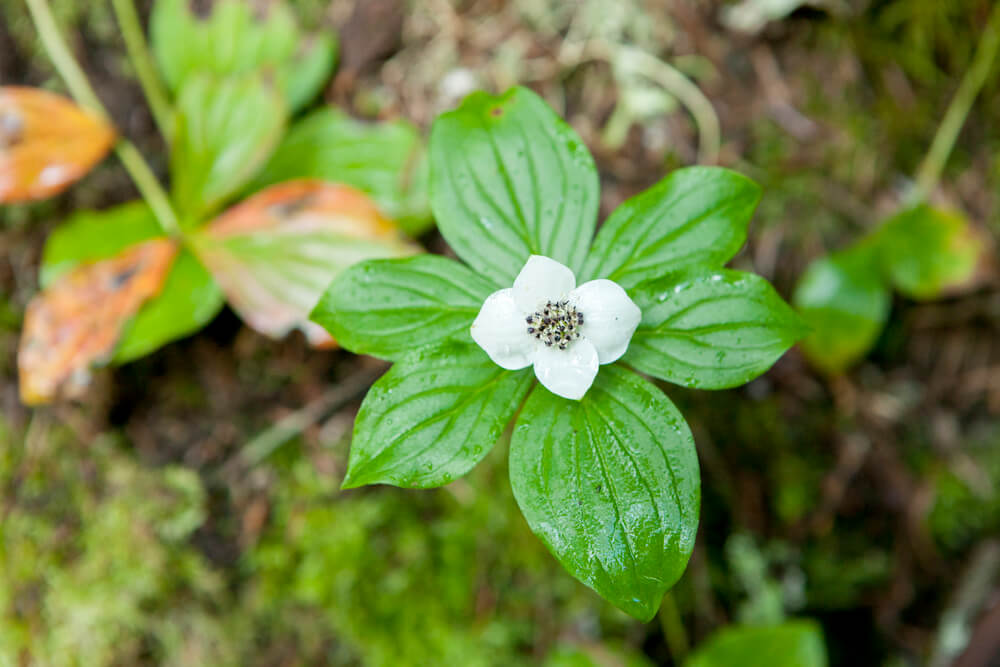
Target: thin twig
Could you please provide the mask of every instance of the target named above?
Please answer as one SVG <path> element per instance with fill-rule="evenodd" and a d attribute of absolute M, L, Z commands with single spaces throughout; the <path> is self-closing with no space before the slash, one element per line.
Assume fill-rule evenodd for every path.
<path fill-rule="evenodd" d="M 941 617 L 937 633 L 933 654 L 928 664 L 932 667 L 943 667 L 953 664 L 957 656 L 970 644 L 972 625 L 976 617 L 988 601 L 994 589 L 994 583 L 1000 570 L 1000 541 L 988 540 L 980 545 L 972 555 L 969 563 L 953 590 L 952 598 Z"/>
<path fill-rule="evenodd" d="M 361 395 L 385 370 L 386 366 L 380 366 L 375 368 L 359 372 L 335 386 L 297 411 L 288 415 L 255 437 L 244 446 L 240 453 L 242 463 L 251 467 L 257 465 L 266 459 L 279 447 L 325 417 L 326 415 Z"/>
<path fill-rule="evenodd" d="M 713 164 L 717 162 L 721 146 L 721 132 L 719 119 L 711 102 L 704 94 L 701 89 L 676 68 L 640 49 L 632 47 L 618 47 L 617 57 L 625 60 L 629 68 L 656 82 L 677 99 L 691 113 L 699 134 L 698 152 L 700 164 Z"/>
<path fill-rule="evenodd" d="M 92 88 L 85 74 L 74 58 L 61 34 L 46 0 L 25 0 L 43 46 L 73 97 L 78 103 L 103 119 L 110 119 L 109 114 Z M 163 189 L 135 146 L 125 138 L 118 138 L 115 148 L 117 154 L 145 200 L 152 210 L 164 233 L 173 237 L 180 236 L 176 215 Z"/>
<path fill-rule="evenodd" d="M 711 102 L 698 86 L 675 67 L 640 48 L 609 42 L 603 39 L 593 39 L 572 36 L 578 23 L 575 17 L 566 38 L 563 42 L 557 60 L 562 67 L 576 66 L 591 58 L 608 62 L 616 72 L 626 72 L 630 74 L 638 74 L 656 83 L 681 103 L 691 114 L 698 132 L 698 159 L 700 164 L 716 164 L 721 148 L 721 128 L 718 116 Z"/>

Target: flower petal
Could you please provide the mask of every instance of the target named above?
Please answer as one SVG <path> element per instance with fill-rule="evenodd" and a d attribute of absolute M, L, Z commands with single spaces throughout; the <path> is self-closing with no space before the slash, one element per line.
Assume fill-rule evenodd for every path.
<path fill-rule="evenodd" d="M 597 349 L 586 339 L 579 339 L 571 344 L 567 350 L 561 350 L 556 347 L 539 346 L 535 354 L 534 369 L 537 378 L 548 390 L 557 395 L 572 400 L 578 400 L 582 398 L 593 383 L 599 368 Z"/>
<path fill-rule="evenodd" d="M 566 298 L 576 285 L 575 277 L 571 269 L 552 259 L 541 255 L 531 255 L 515 280 L 513 287 L 514 299 L 526 315 L 536 311 L 540 305 L 549 300 L 557 300 Z"/>
<path fill-rule="evenodd" d="M 500 367 L 510 370 L 522 369 L 532 363 L 535 350 L 535 341 L 528 334 L 524 315 L 515 302 L 512 287 L 492 293 L 485 301 L 471 327 L 470 332 L 473 339 L 489 356 Z"/>
<path fill-rule="evenodd" d="M 585 321 L 580 332 L 596 347 L 601 365 L 610 363 L 620 358 L 626 351 L 632 336 L 641 320 L 641 311 L 629 297 L 623 288 L 613 281 L 605 279 L 599 279 L 585 283 L 571 293 L 571 300 L 583 315 Z"/>

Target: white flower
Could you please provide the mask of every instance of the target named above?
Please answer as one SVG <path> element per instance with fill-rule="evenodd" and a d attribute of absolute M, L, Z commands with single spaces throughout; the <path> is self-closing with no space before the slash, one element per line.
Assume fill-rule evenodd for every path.
<path fill-rule="evenodd" d="M 608 279 L 593 280 L 577 287 L 573 270 L 546 256 L 532 255 L 519 273 L 512 287 L 495 292 L 487 298 L 471 327 L 471 336 L 497 365 L 513 371 L 532 365 L 539 381 L 552 393 L 574 401 L 582 398 L 594 381 L 599 365 L 614 362 L 624 354 L 641 318 L 641 311 L 618 284 Z"/>

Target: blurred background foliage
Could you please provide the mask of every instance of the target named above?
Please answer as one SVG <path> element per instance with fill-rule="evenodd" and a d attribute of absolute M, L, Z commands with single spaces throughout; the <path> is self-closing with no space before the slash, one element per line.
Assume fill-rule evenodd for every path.
<path fill-rule="evenodd" d="M 693 426 L 703 470 L 703 515 L 695 557 L 656 622 L 643 626 L 625 617 L 567 576 L 521 520 L 508 490 L 503 446 L 466 479 L 428 493 L 382 488 L 338 492 L 358 395 L 330 394 L 378 368 L 342 352 L 311 352 L 299 337 L 275 344 L 249 331 L 227 310 L 203 332 L 129 366 L 102 373 L 83 403 L 27 412 L 17 401 L 14 358 L 24 306 L 34 293 L 42 239 L 72 209 L 113 205 L 136 196 L 124 172 L 108 160 L 81 185 L 52 201 L 0 210 L 0 664 L 82 665 L 117 664 L 483 664 L 604 665 L 683 664 L 683 656 L 721 627 L 812 617 L 820 624 L 832 665 L 904 665 L 989 664 L 975 659 L 996 646 L 998 619 L 980 615 L 1000 579 L 1000 381 L 1000 293 L 995 276 L 971 293 L 926 304 L 894 295 L 890 320 L 868 360 L 845 376 L 825 380 L 792 352 L 767 376 L 740 390 L 709 393 L 666 388 Z M 975 48 L 992 0 L 852 0 L 804 3 L 750 35 L 726 26 L 723 10 L 736 4 L 712 0 L 377 2 L 302 0 L 292 3 L 306 26 L 339 30 L 342 64 L 324 96 L 360 117 L 409 118 L 422 126 L 472 88 L 529 83 L 566 115 L 595 153 L 603 180 L 605 214 L 626 197 L 698 156 L 699 123 L 675 91 L 622 66 L 621 47 L 638 48 L 690 77 L 715 108 L 721 129 L 719 161 L 759 180 L 766 192 L 738 266 L 766 275 L 786 297 L 810 260 L 855 241 L 898 207 Z M 165 151 L 141 99 L 108 3 L 54 0 L 53 7 L 113 117 L 163 174 Z M 995 242 L 1000 229 L 1000 85 L 994 72 L 978 99 L 932 200 L 958 207 Z M 59 87 L 20 2 L 0 3 L 0 82 Z M 304 406 L 317 406 L 290 436 L 273 425 Z M 269 444 L 255 459 L 240 453 L 263 432 Z M 434 251 L 444 248 L 432 232 L 422 240 Z"/>

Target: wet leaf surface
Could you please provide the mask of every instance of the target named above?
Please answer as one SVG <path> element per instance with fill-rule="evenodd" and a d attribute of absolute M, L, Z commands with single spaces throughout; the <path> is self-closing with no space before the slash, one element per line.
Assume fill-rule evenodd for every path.
<path fill-rule="evenodd" d="M 268 336 L 280 338 L 297 328 L 302 329 L 313 345 L 327 345 L 334 342 L 323 328 L 307 318 L 332 280 L 344 269 L 365 259 L 399 257 L 419 252 L 419 247 L 404 238 L 393 223 L 380 214 L 372 201 L 361 192 L 346 186 L 306 180 L 273 186 L 234 207 L 211 223 L 194 237 L 196 252 L 217 280 L 231 305 L 250 327 Z"/>
<path fill-rule="evenodd" d="M 431 181 L 431 203 L 440 231 L 456 254 L 497 286 L 509 286 L 531 254 L 546 255 L 578 272 L 590 245 L 596 223 L 600 193 L 596 166 L 581 137 L 536 94 L 527 88 L 518 87 L 496 97 L 480 92 L 469 95 L 456 110 L 440 115 L 433 124 L 430 141 Z"/>
<path fill-rule="evenodd" d="M 509 371 L 498 367 L 477 345 L 452 343 L 437 349 L 414 353 L 395 364 L 372 388 L 365 398 L 357 418 L 344 488 L 381 483 L 410 488 L 430 488 L 449 483 L 468 472 L 488 454 L 531 387 L 533 376 L 529 370 Z"/>
<path fill-rule="evenodd" d="M 60 396 L 78 396 L 89 383 L 91 366 L 110 360 L 123 329 L 144 303 L 160 292 L 177 252 L 175 244 L 166 240 L 153 240 L 131 247 L 114 258 L 83 265 L 64 275 L 34 299 L 28 306 L 18 356 L 21 398 L 27 404 L 43 404 Z"/>
<path fill-rule="evenodd" d="M 733 257 L 746 241 L 747 227 L 761 195 L 760 187 L 744 176 L 728 169 L 713 167 L 690 167 L 676 170 L 652 187 L 626 201 L 616 209 L 602 226 L 587 257 L 582 279 L 609 278 L 626 287 L 661 276 L 665 267 L 674 272 L 691 267 L 720 268 Z"/>
<path fill-rule="evenodd" d="M 800 319 L 766 280 L 754 274 L 727 270 L 714 271 L 695 271 L 646 282 L 633 290 L 633 295 L 643 314 L 643 319 L 630 344 L 625 361 L 642 372 L 685 386 L 707 389 L 721 389 L 742 385 L 769 369 L 806 331 Z"/>
<path fill-rule="evenodd" d="M 421 255 L 411 258 L 368 261 L 347 269 L 332 283 L 310 315 L 311 319 L 325 328 L 345 347 L 358 354 L 367 354 L 386 359 L 395 359 L 409 354 L 417 347 L 440 345 L 442 341 L 455 337 L 471 343 L 469 329 L 483 303 L 493 290 L 491 285 L 468 267 L 452 259 L 436 255 Z"/>
<path fill-rule="evenodd" d="M 581 401 L 565 401 L 538 384 L 525 402 L 513 432 L 510 451 L 510 477 L 515 497 L 530 527 L 571 574 L 619 608 L 644 622 L 653 618 L 664 594 L 683 573 L 693 548 L 700 506 L 700 479 L 692 433 L 674 404 L 657 388 L 631 371 L 613 365 L 602 367 L 593 386 Z"/>
<path fill-rule="evenodd" d="M 109 152 L 116 134 L 107 122 L 83 110 L 66 98 L 43 90 L 25 87 L 0 87 L 0 203 L 31 201 L 54 196 L 89 172 Z"/>

